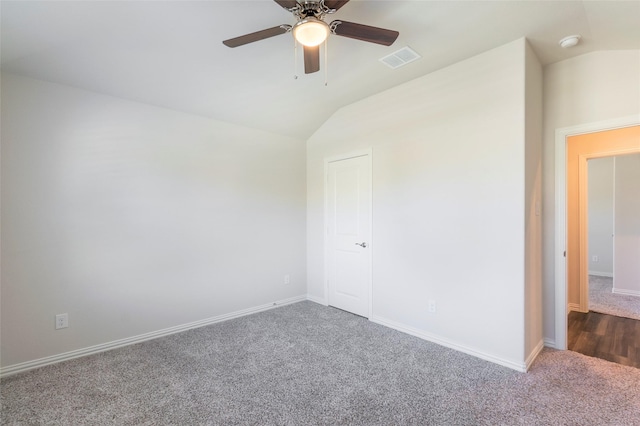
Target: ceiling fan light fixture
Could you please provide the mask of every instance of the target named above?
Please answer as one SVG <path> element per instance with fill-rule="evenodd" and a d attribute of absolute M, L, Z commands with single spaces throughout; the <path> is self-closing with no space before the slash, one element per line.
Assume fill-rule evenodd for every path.
<path fill-rule="evenodd" d="M 314 17 L 308 17 L 301 20 L 295 24 L 292 31 L 295 39 L 302 45 L 310 47 L 318 46 L 326 40 L 330 32 L 329 26 L 325 22 Z"/>

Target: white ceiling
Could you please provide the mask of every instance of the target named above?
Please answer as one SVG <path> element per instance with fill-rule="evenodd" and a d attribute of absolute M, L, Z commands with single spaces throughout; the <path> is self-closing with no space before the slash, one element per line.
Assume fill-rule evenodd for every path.
<path fill-rule="evenodd" d="M 293 24 L 292 15 L 270 0 L 232 1 L 9 1 L 0 1 L 2 70 L 274 132 L 306 140 L 337 108 L 522 37 L 527 37 L 544 65 L 596 50 L 640 49 L 640 0 L 624 1 L 376 1 L 354 0 L 325 20 L 341 19 L 400 31 L 400 35 L 394 46 L 386 47 L 336 36 L 329 37 L 328 65 L 322 56 L 320 72 L 305 76 L 299 56 L 298 79 L 294 79 L 294 50 L 291 35 L 286 34 L 233 49 L 223 46 L 222 40 L 282 24 Z M 396 70 L 388 68 L 377 59 L 408 45 L 424 57 Z M 582 42 L 573 49 L 560 49 L 558 40 L 570 34 L 582 34 Z M 325 87 L 325 68 L 328 72 L 328 83 Z"/>

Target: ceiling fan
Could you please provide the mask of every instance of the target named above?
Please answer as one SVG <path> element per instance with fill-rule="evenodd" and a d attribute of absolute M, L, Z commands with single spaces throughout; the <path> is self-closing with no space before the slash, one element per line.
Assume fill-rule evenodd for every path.
<path fill-rule="evenodd" d="M 328 25 L 323 18 L 328 14 L 333 14 L 350 0 L 322 0 L 318 1 L 274 0 L 279 5 L 293 14 L 297 22 L 293 25 L 285 24 L 222 41 L 227 46 L 233 48 L 289 32 L 293 32 L 294 40 L 303 45 L 305 73 L 307 74 L 319 71 L 320 65 L 320 52 L 319 47 L 327 38 L 331 34 L 388 46 L 394 43 L 400 32 L 346 21 L 335 20 Z"/>

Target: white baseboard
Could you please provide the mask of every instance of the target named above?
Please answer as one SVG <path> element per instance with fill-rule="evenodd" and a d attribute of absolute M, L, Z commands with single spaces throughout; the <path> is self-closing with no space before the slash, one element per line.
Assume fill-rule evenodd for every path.
<path fill-rule="evenodd" d="M 0 378 L 37 368 L 61 362 L 110 350 L 185 331 L 248 315 L 307 300 L 307 296 L 297 296 L 254 307 L 185 324 L 156 331 L 114 341 L 42 358 L 5 367 L 0 368 Z"/>
<path fill-rule="evenodd" d="M 540 340 L 536 346 L 526 359 L 525 362 L 526 371 L 528 371 L 535 360 L 545 346 L 544 341 Z"/>
<path fill-rule="evenodd" d="M 544 338 L 544 346 L 547 347 L 555 349 L 557 349 L 556 342 L 554 339 L 546 338 Z"/>
<path fill-rule="evenodd" d="M 316 303 L 320 304 L 324 306 L 328 306 L 328 303 L 326 299 L 325 298 L 321 298 L 308 294 L 307 293 L 306 299 L 315 303 Z"/>
<path fill-rule="evenodd" d="M 588 270 L 588 275 L 592 275 L 596 276 L 607 277 L 612 278 L 614 273 L 610 272 L 590 271 L 589 272 Z"/>
<path fill-rule="evenodd" d="M 640 297 L 640 291 L 635 290 L 619 289 L 613 288 L 611 292 L 615 294 L 632 296 Z"/>
<path fill-rule="evenodd" d="M 404 325 L 388 319 L 372 315 L 370 321 L 402 332 L 461 352 L 471 355 L 484 360 L 510 368 L 517 371 L 524 372 L 528 371 L 526 363 L 520 363 L 500 358 L 493 355 L 482 352 L 466 346 L 455 343 L 436 335 L 419 330 L 409 326 Z M 531 362 L 536 358 L 533 356 Z"/>

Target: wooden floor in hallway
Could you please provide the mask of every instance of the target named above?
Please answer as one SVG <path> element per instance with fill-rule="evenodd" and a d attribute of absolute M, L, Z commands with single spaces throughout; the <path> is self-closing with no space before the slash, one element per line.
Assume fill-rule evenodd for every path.
<path fill-rule="evenodd" d="M 583 313 L 573 311 L 568 316 L 568 348 L 573 351 L 598 358 L 629 366 L 640 368 L 640 321 L 633 319 L 593 312 Z"/>

